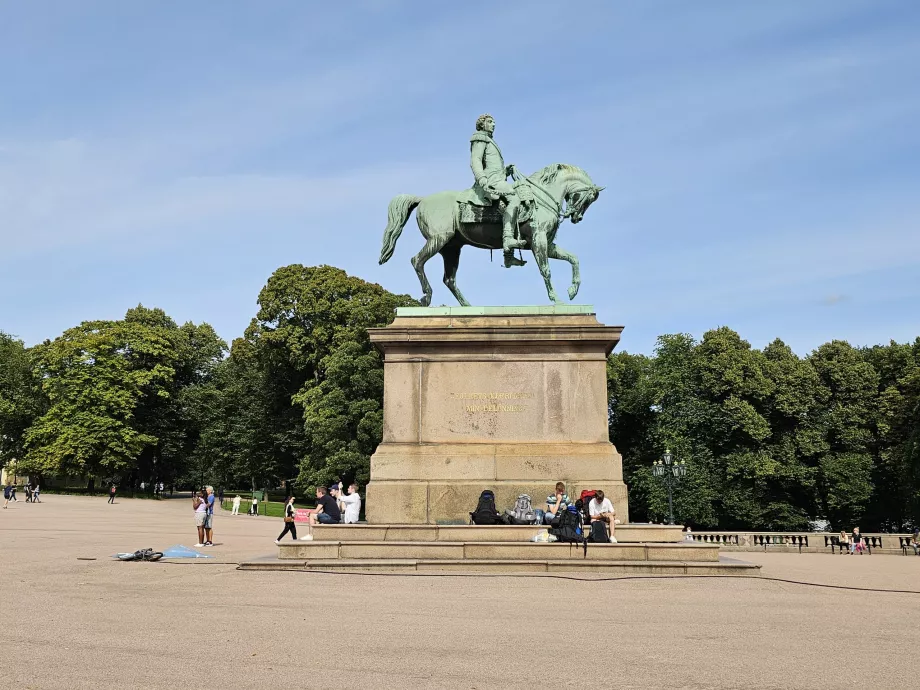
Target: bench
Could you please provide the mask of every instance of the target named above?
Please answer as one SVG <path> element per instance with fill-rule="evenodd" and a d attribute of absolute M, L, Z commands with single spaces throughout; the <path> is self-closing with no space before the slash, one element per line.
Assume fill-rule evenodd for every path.
<path fill-rule="evenodd" d="M 907 536 L 900 536 L 899 541 L 900 546 L 903 555 L 908 555 L 908 549 L 913 547 L 913 537 Z M 915 551 L 915 555 L 920 555 L 920 550 Z"/>
<path fill-rule="evenodd" d="M 827 535 L 824 537 L 825 543 L 825 547 L 829 547 L 834 554 L 835 549 L 839 549 L 839 553 L 844 553 L 849 550 L 850 542 L 841 544 L 838 536 Z M 869 554 L 872 555 L 872 548 L 882 548 L 882 538 L 879 536 L 869 536 L 863 535 L 862 539 Z"/>

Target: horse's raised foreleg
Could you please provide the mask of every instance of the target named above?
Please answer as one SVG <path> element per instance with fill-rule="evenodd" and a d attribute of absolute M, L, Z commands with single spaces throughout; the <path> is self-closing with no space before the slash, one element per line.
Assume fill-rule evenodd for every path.
<path fill-rule="evenodd" d="M 441 234 L 430 237 L 420 252 L 411 259 L 411 263 L 417 274 L 424 293 L 420 301 L 423 306 L 429 306 L 431 301 L 432 293 L 432 289 L 427 279 L 424 269 L 425 263 L 433 256 L 441 250 L 450 239 L 452 235 L 446 234 Z"/>
<path fill-rule="evenodd" d="M 444 275 L 443 282 L 450 290 L 461 306 L 470 306 L 468 301 L 465 298 L 457 286 L 456 279 L 462 247 L 461 243 L 455 241 L 447 244 L 440 252 L 443 258 L 444 264 Z"/>
<path fill-rule="evenodd" d="M 553 243 L 548 246 L 548 254 L 549 258 L 567 261 L 572 266 L 572 281 L 568 291 L 568 295 L 570 300 L 574 299 L 579 290 L 581 281 L 580 277 L 579 262 L 578 258 L 573 254 Z"/>
<path fill-rule="evenodd" d="M 551 280 L 551 273 L 548 260 L 548 251 L 549 243 L 545 232 L 541 230 L 535 230 L 532 235 L 531 248 L 540 271 L 546 286 L 548 296 L 555 304 L 560 301 L 555 292 Z"/>

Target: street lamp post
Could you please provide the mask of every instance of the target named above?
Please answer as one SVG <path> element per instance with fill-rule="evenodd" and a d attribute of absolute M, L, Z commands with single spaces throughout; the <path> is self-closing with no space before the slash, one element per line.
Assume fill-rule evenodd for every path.
<path fill-rule="evenodd" d="M 674 461 L 670 450 L 666 450 L 662 460 L 653 462 L 653 475 L 657 477 L 663 477 L 667 486 L 669 507 L 669 524 L 674 524 L 673 503 L 672 496 L 673 484 L 678 482 L 686 476 L 686 464 L 682 461 L 678 462 Z"/>

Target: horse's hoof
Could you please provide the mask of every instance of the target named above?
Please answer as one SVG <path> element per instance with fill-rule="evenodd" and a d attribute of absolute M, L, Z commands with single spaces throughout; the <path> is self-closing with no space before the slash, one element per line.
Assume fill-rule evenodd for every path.
<path fill-rule="evenodd" d="M 579 290 L 578 287 L 569 287 L 568 293 L 569 299 L 570 301 L 574 299 L 578 293 Z"/>
<path fill-rule="evenodd" d="M 426 307 L 430 306 L 431 296 L 425 296 L 420 299 L 420 302 L 421 306 Z"/>

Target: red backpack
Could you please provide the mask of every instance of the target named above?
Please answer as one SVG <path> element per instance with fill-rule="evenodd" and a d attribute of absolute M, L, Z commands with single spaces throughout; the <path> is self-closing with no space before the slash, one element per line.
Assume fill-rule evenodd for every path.
<path fill-rule="evenodd" d="M 584 490 L 581 492 L 580 499 L 582 502 L 582 509 L 583 511 L 585 524 L 590 524 L 591 516 L 590 517 L 589 504 L 596 494 L 596 490 Z"/>

